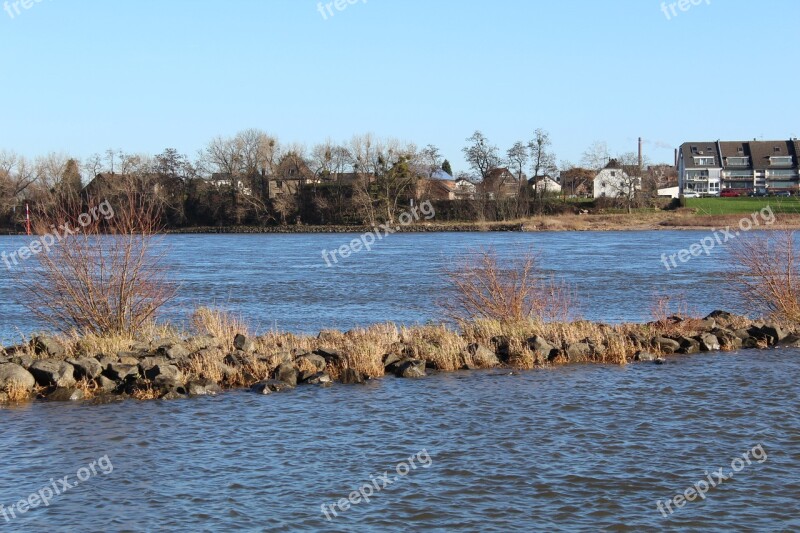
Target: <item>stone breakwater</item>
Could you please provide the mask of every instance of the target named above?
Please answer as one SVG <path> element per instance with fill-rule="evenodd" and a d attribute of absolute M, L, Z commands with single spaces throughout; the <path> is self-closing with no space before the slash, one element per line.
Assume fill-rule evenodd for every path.
<path fill-rule="evenodd" d="M 482 338 L 437 327 L 422 327 L 399 330 L 391 324 L 347 333 L 327 331 L 316 337 L 297 337 L 286 333 L 251 338 L 239 333 L 229 340 L 206 334 L 183 338 L 166 338 L 128 342 L 123 350 L 97 352 L 97 345 L 79 340 L 73 343 L 51 336 L 36 336 L 30 343 L 0 349 L 0 404 L 36 398 L 58 401 L 136 399 L 173 399 L 216 394 L 232 389 L 246 389 L 259 394 L 285 392 L 299 386 L 355 385 L 379 377 L 422 378 L 434 372 L 481 369 L 524 369 L 574 363 L 623 363 L 636 362 L 662 364 L 672 355 L 785 346 L 800 347 L 800 335 L 772 322 L 752 321 L 718 310 L 703 319 L 686 320 L 676 317 L 648 324 L 612 326 L 584 323 L 562 324 L 560 336 L 496 335 Z M 603 333 L 568 343 L 562 333 L 570 328 Z"/>

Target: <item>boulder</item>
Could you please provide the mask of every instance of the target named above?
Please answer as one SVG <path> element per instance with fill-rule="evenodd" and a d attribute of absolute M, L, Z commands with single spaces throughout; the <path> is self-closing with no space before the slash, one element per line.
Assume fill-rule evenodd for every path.
<path fill-rule="evenodd" d="M 800 335 L 794 334 L 790 334 L 778 343 L 782 346 L 793 348 L 800 348 Z"/>
<path fill-rule="evenodd" d="M 707 318 L 702 320 L 699 320 L 695 323 L 696 329 L 700 331 L 709 332 L 716 327 L 716 320 L 713 318 Z"/>
<path fill-rule="evenodd" d="M 344 384 L 362 384 L 366 382 L 365 376 L 360 372 L 354 369 L 350 368 L 345 368 L 341 373 L 340 378 L 340 382 Z"/>
<path fill-rule="evenodd" d="M 38 360 L 31 357 L 23 355 L 14 355 L 8 360 L 11 362 L 21 366 L 26 369 L 29 369 L 32 364 Z"/>
<path fill-rule="evenodd" d="M 644 351 L 637 351 L 634 357 L 634 361 L 651 362 L 655 361 L 660 358 L 654 354 L 650 352 Z"/>
<path fill-rule="evenodd" d="M 27 370 L 21 366 L 14 363 L 5 363 L 0 365 L 0 391 L 13 384 L 23 387 L 25 390 L 30 391 L 35 387 L 36 381 L 33 375 Z"/>
<path fill-rule="evenodd" d="M 507 363 L 510 357 L 510 339 L 506 336 L 494 336 L 490 341 L 494 349 L 497 356 L 502 363 Z"/>
<path fill-rule="evenodd" d="M 536 354 L 539 361 L 543 361 L 548 360 L 555 349 L 556 348 L 540 336 L 533 336 L 527 340 L 528 348 Z"/>
<path fill-rule="evenodd" d="M 177 360 L 185 358 L 190 355 L 190 351 L 181 343 L 172 343 L 170 344 L 165 344 L 159 347 L 157 351 L 158 354 L 171 360 Z"/>
<path fill-rule="evenodd" d="M 162 374 L 155 377 L 152 381 L 152 387 L 158 390 L 162 395 L 174 392 L 180 395 L 186 395 L 186 390 L 183 384 L 183 380 Z"/>
<path fill-rule="evenodd" d="M 152 381 L 159 377 L 176 381 L 181 383 L 184 379 L 184 374 L 177 366 L 166 364 L 158 364 L 147 369 L 143 374 L 145 378 Z"/>
<path fill-rule="evenodd" d="M 79 401 L 85 399 L 85 394 L 82 389 L 67 387 L 61 387 L 56 389 L 46 397 L 48 401 L 57 401 L 64 402 Z"/>
<path fill-rule="evenodd" d="M 565 352 L 567 357 L 570 362 L 585 362 L 589 360 L 592 352 L 592 350 L 589 344 L 584 342 L 578 342 L 567 345 Z"/>
<path fill-rule="evenodd" d="M 771 338 L 773 340 L 768 344 L 773 345 L 778 344 L 788 336 L 788 332 L 787 332 L 779 325 L 775 323 L 767 323 L 761 328 L 761 332 L 763 336 L 767 338 Z"/>
<path fill-rule="evenodd" d="M 139 357 L 127 356 L 119 356 L 118 358 L 118 362 L 122 364 L 136 366 L 138 367 L 140 361 Z"/>
<path fill-rule="evenodd" d="M 49 359 L 35 361 L 29 369 L 30 372 L 36 380 L 39 385 L 49 387 L 53 386 L 58 387 L 71 387 L 75 385 L 76 381 L 74 375 L 75 370 L 73 366 L 63 361 L 57 361 Z"/>
<path fill-rule="evenodd" d="M 319 348 L 312 353 L 324 358 L 327 363 L 338 364 L 344 362 L 346 358 L 342 353 L 336 350 L 327 348 Z"/>
<path fill-rule="evenodd" d="M 311 385 L 321 385 L 328 384 L 332 382 L 330 375 L 326 372 L 318 372 L 309 376 L 302 376 L 306 378 L 301 382 Z"/>
<path fill-rule="evenodd" d="M 101 375 L 94 380 L 99 389 L 104 392 L 114 392 L 117 388 L 117 383 L 113 380 L 103 375 Z"/>
<path fill-rule="evenodd" d="M 188 395 L 193 396 L 216 395 L 222 391 L 219 385 L 215 382 L 209 379 L 197 379 L 191 381 L 186 384 L 185 388 Z"/>
<path fill-rule="evenodd" d="M 384 368 L 388 370 L 389 372 L 393 372 L 394 365 L 403 359 L 405 359 L 403 355 L 396 353 L 390 353 L 385 354 L 383 358 L 383 362 Z"/>
<path fill-rule="evenodd" d="M 660 351 L 667 354 L 671 354 L 677 352 L 681 348 L 681 344 L 677 341 L 669 338 L 658 336 L 653 339 L 652 345 Z"/>
<path fill-rule="evenodd" d="M 759 339 L 758 339 L 754 337 L 748 337 L 742 341 L 742 348 L 749 349 L 753 349 L 760 348 Z"/>
<path fill-rule="evenodd" d="M 250 390 L 256 393 L 265 395 L 275 392 L 282 392 L 290 390 L 294 388 L 292 385 L 280 380 L 270 379 L 272 380 L 267 380 L 256 383 L 250 387 Z"/>
<path fill-rule="evenodd" d="M 721 349 L 721 346 L 717 337 L 710 333 L 705 333 L 694 338 L 699 341 L 701 351 L 716 351 Z"/>
<path fill-rule="evenodd" d="M 74 376 L 76 380 L 87 379 L 92 380 L 98 377 L 102 373 L 103 369 L 102 365 L 94 358 L 85 357 L 78 359 L 70 360 L 66 361 L 74 367 Z"/>
<path fill-rule="evenodd" d="M 244 352 L 249 353 L 253 352 L 255 348 L 255 342 L 247 337 L 241 334 L 237 334 L 234 339 L 233 343 L 235 350 L 240 350 Z"/>
<path fill-rule="evenodd" d="M 298 377 L 298 373 L 294 366 L 286 363 L 281 363 L 275 370 L 273 376 L 275 380 L 281 381 L 293 387 L 297 387 Z"/>
<path fill-rule="evenodd" d="M 35 336 L 32 341 L 32 346 L 37 354 L 44 354 L 49 358 L 58 359 L 62 359 L 65 357 L 66 353 L 65 347 L 55 338 L 50 336 Z"/>
<path fill-rule="evenodd" d="M 677 340 L 680 344 L 680 347 L 677 353 L 686 354 L 692 354 L 700 352 L 700 342 L 694 338 L 686 337 L 681 337 Z"/>
<path fill-rule="evenodd" d="M 723 348 L 730 350 L 735 350 L 742 347 L 742 340 L 733 331 L 723 328 L 716 327 L 710 332 L 715 336 L 716 336 Z"/>
<path fill-rule="evenodd" d="M 394 372 L 397 377 L 404 378 L 420 378 L 426 376 L 426 365 L 425 361 L 417 359 L 404 359 L 404 360 L 396 364 Z"/>
<path fill-rule="evenodd" d="M 103 373 L 107 377 L 115 381 L 122 381 L 131 378 L 139 377 L 139 370 L 138 365 L 125 364 L 120 362 L 109 363 Z"/>
<path fill-rule="evenodd" d="M 297 358 L 295 362 L 299 365 L 303 363 L 303 360 L 305 360 L 315 368 L 319 372 L 324 371 L 327 367 L 327 363 L 326 359 L 322 356 L 317 354 L 306 354 Z"/>
<path fill-rule="evenodd" d="M 467 351 L 471 359 L 474 366 L 478 368 L 493 368 L 501 365 L 501 363 L 495 352 L 485 346 L 476 343 L 472 343 L 467 347 Z"/>

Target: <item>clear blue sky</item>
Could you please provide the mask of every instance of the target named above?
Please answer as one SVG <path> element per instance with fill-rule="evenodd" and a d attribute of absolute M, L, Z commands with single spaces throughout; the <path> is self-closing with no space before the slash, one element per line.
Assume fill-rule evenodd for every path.
<path fill-rule="evenodd" d="M 255 126 L 277 135 L 281 141 L 311 144 L 326 139 L 347 140 L 355 133 L 371 133 L 436 146 L 462 171 L 464 139 L 479 129 L 505 151 L 515 140 L 528 140 L 537 126 L 549 131 L 559 160 L 578 161 L 585 148 L 595 140 L 606 140 L 612 153 L 636 150 L 636 137 L 645 137 L 650 160 L 672 162 L 672 149 L 684 140 L 800 137 L 800 118 L 795 96 L 800 81 L 797 61 L 800 3 L 795 0 L 705 0 L 668 20 L 658 0 L 591 1 L 587 0 L 360 0 L 324 20 L 313 0 L 42 0 L 12 17 L 0 10 L 0 147 L 33 156 L 53 151 L 83 157 L 112 148 L 152 154 L 172 146 L 192 156 L 211 138 Z"/>

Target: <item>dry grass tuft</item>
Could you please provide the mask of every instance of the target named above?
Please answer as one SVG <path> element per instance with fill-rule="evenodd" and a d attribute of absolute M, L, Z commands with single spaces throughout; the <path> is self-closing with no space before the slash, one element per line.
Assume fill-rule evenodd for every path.
<path fill-rule="evenodd" d="M 193 328 L 197 334 L 205 334 L 210 335 L 218 339 L 224 350 L 229 352 L 234 350 L 233 343 L 235 336 L 239 334 L 250 336 L 249 329 L 245 322 L 240 319 L 235 317 L 228 313 L 222 311 L 201 307 L 196 310 L 193 315 L 191 320 Z"/>
<path fill-rule="evenodd" d="M 425 361 L 441 371 L 454 371 L 463 368 L 466 362 L 465 355 L 468 344 L 465 339 L 456 332 L 444 326 L 422 326 L 424 327 L 406 328 L 402 329 L 402 340 L 408 345 L 411 357 Z"/>
<path fill-rule="evenodd" d="M 31 399 L 32 395 L 28 389 L 23 385 L 15 381 L 12 381 L 6 385 L 4 392 L 7 394 L 9 403 L 17 403 L 27 401 Z"/>

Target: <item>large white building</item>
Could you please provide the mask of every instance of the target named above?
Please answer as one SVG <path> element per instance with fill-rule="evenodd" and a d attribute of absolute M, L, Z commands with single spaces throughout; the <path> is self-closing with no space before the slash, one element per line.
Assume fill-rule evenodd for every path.
<path fill-rule="evenodd" d="M 595 177 L 593 183 L 593 198 L 610 197 L 608 198 L 626 197 L 632 192 L 631 189 L 637 190 L 641 190 L 641 178 L 631 178 L 623 169 L 619 168 L 612 162 L 609 166 L 601 170 Z"/>
<path fill-rule="evenodd" d="M 796 139 L 779 141 L 711 141 L 683 143 L 678 150 L 677 162 L 680 194 L 694 194 L 716 196 L 727 190 L 740 194 L 789 191 L 793 193 L 800 192 L 798 166 L 798 154 L 800 154 L 800 142 Z"/>

